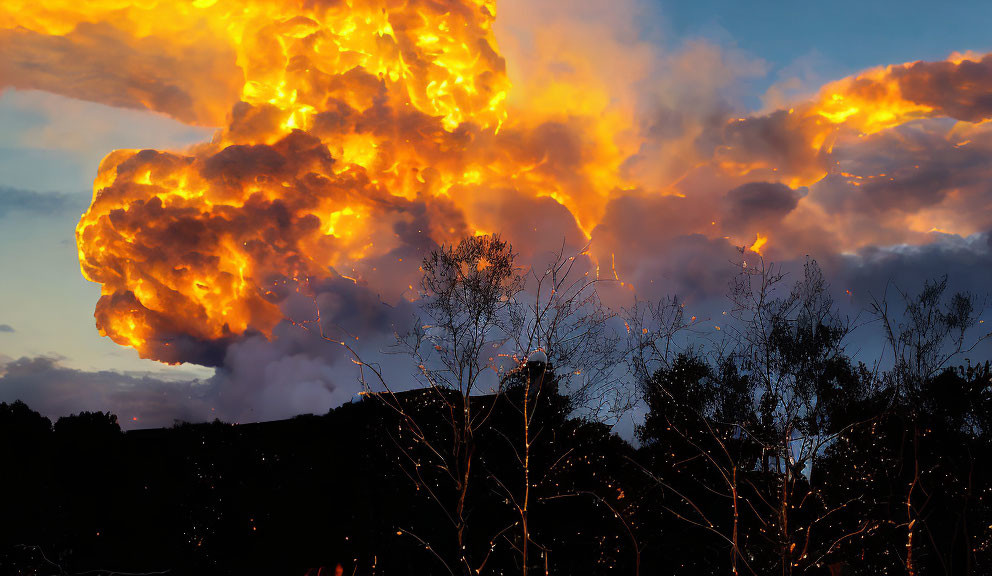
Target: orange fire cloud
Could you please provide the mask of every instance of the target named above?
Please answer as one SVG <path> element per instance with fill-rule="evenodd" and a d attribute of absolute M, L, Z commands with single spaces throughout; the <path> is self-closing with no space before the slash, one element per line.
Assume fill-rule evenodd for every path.
<path fill-rule="evenodd" d="M 349 275 L 358 261 L 389 253 L 396 245 L 397 227 L 421 228 L 410 234 L 443 241 L 471 231 L 458 216 L 421 218 L 423 212 L 452 210 L 447 199 L 461 187 L 510 174 L 519 164 L 500 157 L 466 158 L 473 141 L 494 138 L 507 116 L 503 104 L 508 86 L 503 61 L 495 51 L 492 29 L 492 3 L 407 3 L 374 2 L 305 6 L 287 2 L 152 3 L 150 10 L 140 6 L 110 6 L 106 17 L 112 24 L 166 20 L 178 33 L 201 25 L 230 42 L 244 76 L 240 100 L 213 141 L 182 154 L 119 150 L 106 158 L 100 167 L 93 204 L 76 228 L 83 274 L 104 287 L 95 317 L 102 333 L 149 356 L 171 360 L 169 334 L 215 342 L 251 331 L 269 332 L 282 317 L 276 305 L 280 280 L 327 276 L 329 266 Z M 153 26 L 147 32 L 165 34 Z"/>
<path fill-rule="evenodd" d="M 513 218 L 516 199 L 546 199 L 568 209 L 576 231 L 592 236 L 615 198 L 634 195 L 691 196 L 678 177 L 658 188 L 632 180 L 624 164 L 651 135 L 639 128 L 633 111 L 610 109 L 610 91 L 573 62 L 572 83 L 551 81 L 528 89 L 529 106 L 507 109 L 511 86 L 493 32 L 495 0 L 106 0 L 87 2 L 13 0 L 0 7 L 0 86 L 44 90 L 120 106 L 151 109 L 195 125 L 222 126 L 211 141 L 182 152 L 119 150 L 108 155 L 99 167 L 92 204 L 76 228 L 83 276 L 103 287 L 95 315 L 100 332 L 148 357 L 170 362 L 197 360 L 190 350 L 205 343 L 222 345 L 247 333 L 270 334 L 283 317 L 279 305 L 292 281 L 338 275 L 361 282 L 389 267 L 414 273 L 417 258 L 403 258 L 407 247 L 423 248 L 467 235 L 499 231 Z M 945 62 L 909 64 L 878 69 L 828 85 L 814 100 L 771 113 L 727 120 L 712 154 L 696 145 L 686 157 L 738 186 L 757 181 L 797 187 L 813 184 L 832 171 L 830 156 L 837 142 L 883 131 L 920 118 L 949 117 L 970 123 L 988 119 L 992 57 L 957 56 Z M 761 254 L 774 247 L 776 239 L 765 220 L 751 219 L 731 232 Z M 381 287 L 385 297 L 413 297 L 411 283 Z M 739 194 L 742 207 L 760 203 L 764 190 L 756 187 Z M 729 233 L 706 218 L 700 233 L 718 239 Z M 774 191 L 792 211 L 798 201 L 788 188 Z"/>
<path fill-rule="evenodd" d="M 988 96 L 992 89 L 992 55 L 979 56 L 955 54 L 949 60 L 941 62 L 919 62 L 878 68 L 825 85 L 813 100 L 769 114 L 732 119 L 727 127 L 725 145 L 717 150 L 716 157 L 723 171 L 740 175 L 764 172 L 767 179 L 786 183 L 793 187 L 810 185 L 825 177 L 830 167 L 829 156 L 838 140 L 868 136 L 915 120 L 944 117 L 970 123 L 981 122 L 992 117 L 992 105 Z M 760 140 L 765 146 L 753 147 Z"/>

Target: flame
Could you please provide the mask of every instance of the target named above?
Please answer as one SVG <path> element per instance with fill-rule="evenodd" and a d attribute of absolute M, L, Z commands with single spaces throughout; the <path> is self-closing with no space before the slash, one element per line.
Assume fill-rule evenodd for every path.
<path fill-rule="evenodd" d="M 40 5 L 18 1 L 0 12 L 0 27 L 17 27 L 41 34 L 69 34 L 96 21 L 120 34 L 168 45 L 211 41 L 231 50 L 242 76 L 233 108 L 222 117 L 225 92 L 199 88 L 192 123 L 223 124 L 211 141 L 182 152 L 119 150 L 108 155 L 98 168 L 92 204 L 76 228 L 82 275 L 103 287 L 96 313 L 98 330 L 118 343 L 136 348 L 142 356 L 178 362 L 182 355 L 167 348 L 177 337 L 216 342 L 254 331 L 269 335 L 282 317 L 278 306 L 285 282 L 337 276 L 359 283 L 377 268 L 371 263 L 400 247 L 398 228 L 441 242 L 502 227 L 491 212 L 477 208 L 491 190 L 512 189 L 532 198 L 547 197 L 566 207 L 587 239 L 604 212 L 624 159 L 636 149 L 629 141 L 621 147 L 617 132 L 632 132 L 632 120 L 619 112 L 600 114 L 611 103 L 608 91 L 556 80 L 531 93 L 528 112 L 511 119 L 506 111 L 510 84 L 492 32 L 496 6 L 492 0 L 444 0 L 440 2 L 397 2 L 358 0 L 345 3 L 301 3 L 284 0 L 159 0 L 94 2 L 81 12 L 62 0 L 46 0 Z M 565 165 L 554 142 L 557 137 L 580 139 L 582 163 Z M 152 109 L 172 110 L 152 98 L 140 102 Z M 423 211 L 437 213 L 424 224 Z"/>
<path fill-rule="evenodd" d="M 763 255 L 762 250 L 767 242 L 768 238 L 764 236 L 760 234 L 756 234 L 756 238 L 749 248 L 752 251 L 760 255 Z"/>
<path fill-rule="evenodd" d="M 735 177 L 779 181 L 793 188 L 812 185 L 827 175 L 832 164 L 829 159 L 835 145 L 866 137 L 919 120 L 946 116 L 968 123 L 985 121 L 990 114 L 984 100 L 988 87 L 975 80 L 992 61 L 992 55 L 960 54 L 955 52 L 948 60 L 935 62 L 915 62 L 876 68 L 827 84 L 809 101 L 762 115 L 729 119 L 725 128 L 729 137 L 726 145 L 718 148 L 713 164 L 722 173 Z M 735 135 L 750 128 L 777 140 L 782 138 L 790 151 L 779 157 L 749 153 L 749 142 L 735 141 Z M 964 147 L 969 142 L 958 139 L 952 142 Z"/>
<path fill-rule="evenodd" d="M 834 125 L 843 124 L 846 129 L 865 135 L 870 135 L 885 129 L 901 125 L 916 119 L 930 117 L 934 111 L 934 107 L 904 98 L 896 70 L 901 67 L 887 67 L 873 70 L 830 84 L 823 88 L 818 99 L 807 112 L 807 115 L 818 115 Z"/>
<path fill-rule="evenodd" d="M 265 1 L 130 2 L 117 0 L 88 6 L 85 14 L 71 10 L 67 2 L 46 2 L 44 11 L 25 4 L 5 17 L 17 25 L 51 34 L 67 33 L 84 21 L 100 21 L 153 36 L 173 35 L 181 43 L 183 31 L 203 27 L 232 46 L 244 77 L 239 102 L 213 140 L 184 154 L 126 150 L 111 152 L 99 167 L 93 202 L 76 229 L 83 276 L 104 286 L 96 317 L 101 333 L 148 356 L 164 358 L 152 341 L 174 333 L 212 341 L 253 330 L 269 334 L 281 317 L 270 286 L 280 275 L 297 279 L 326 276 L 328 268 L 354 270 L 356 262 L 394 249 L 392 229 L 414 200 L 455 194 L 460 188 L 493 182 L 495 174 L 516 174 L 516 159 L 497 156 L 477 165 L 464 162 L 467 140 L 492 138 L 507 119 L 504 103 L 510 86 L 492 32 L 494 5 L 488 0 L 407 4 L 371 0 L 301 8 L 297 2 Z M 421 231 L 437 240 L 458 236 L 469 227 Z M 284 221 L 272 230 L 273 215 Z"/>
<path fill-rule="evenodd" d="M 93 201 L 76 228 L 82 275 L 102 285 L 95 315 L 100 332 L 152 359 L 182 361 L 181 340 L 222 341 L 255 331 L 269 336 L 283 316 L 279 306 L 290 283 L 333 278 L 362 282 L 380 266 L 408 266 L 393 251 L 501 229 L 506 223 L 493 197 L 541 199 L 566 207 L 580 232 L 590 238 L 612 198 L 626 194 L 655 193 L 686 197 L 692 190 L 678 190 L 682 177 L 645 191 L 642 182 L 628 181 L 626 162 L 641 150 L 645 134 L 628 95 L 617 96 L 586 62 L 563 54 L 554 74 L 533 80 L 514 95 L 493 31 L 495 0 L 301 2 L 288 0 L 96 0 L 82 4 L 65 0 L 9 0 L 0 7 L 0 32 L 86 43 L 95 34 L 115 39 L 142 58 L 140 67 L 129 60 L 123 75 L 136 80 L 102 87 L 91 82 L 70 95 L 164 112 L 191 124 L 219 127 L 211 140 L 181 152 L 118 150 L 106 155 L 95 176 Z M 769 115 L 734 118 L 725 124 L 728 135 L 774 116 L 804 149 L 780 161 L 728 140 L 710 159 L 686 153 L 686 166 L 711 168 L 739 181 L 776 180 L 797 188 L 825 177 L 833 146 L 843 139 L 874 134 L 918 119 L 950 114 L 938 96 L 920 94 L 908 80 L 926 73 L 915 63 L 876 69 L 827 85 L 815 98 Z M 972 66 L 980 56 L 960 53 L 935 66 Z M 58 74 L 41 74 L 31 86 L 54 91 L 71 89 L 50 80 Z M 607 247 L 598 259 L 608 258 L 612 278 L 619 281 L 615 256 Z M 750 250 L 761 254 L 769 238 L 757 232 Z M 204 60 L 180 69 L 168 68 L 200 54 Z M 714 238 L 726 235 L 712 219 Z M 870 177 L 850 175 L 852 183 Z"/>

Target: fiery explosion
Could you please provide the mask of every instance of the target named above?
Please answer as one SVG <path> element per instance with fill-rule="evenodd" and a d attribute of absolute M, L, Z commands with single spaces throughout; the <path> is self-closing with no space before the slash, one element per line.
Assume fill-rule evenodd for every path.
<path fill-rule="evenodd" d="M 119 6 L 127 22 L 165 21 L 177 24 L 175 33 L 204 26 L 229 41 L 245 74 L 239 102 L 214 140 L 184 155 L 146 151 L 116 151 L 100 167 L 94 202 L 77 229 L 83 274 L 104 286 L 96 316 L 99 328 L 117 342 L 162 359 L 170 355 L 149 343 L 171 333 L 209 342 L 256 330 L 268 333 L 281 317 L 274 288 L 283 279 L 326 275 L 328 266 L 350 275 L 361 260 L 393 250 L 396 226 L 417 227 L 417 200 L 450 196 L 459 187 L 480 182 L 484 174 L 508 172 L 514 164 L 498 158 L 469 159 L 463 156 L 474 140 L 494 138 L 506 116 L 503 104 L 508 86 L 503 62 L 495 50 L 491 27 L 494 6 L 489 2 L 459 4 L 374 2 L 303 7 L 289 3 L 257 2 L 235 8 L 236 3 L 197 2 L 192 5 L 160 3 L 150 8 Z M 472 231 L 454 215 L 446 228 L 411 231 L 441 241 Z M 449 202 L 440 201 L 426 210 L 446 210 Z"/>
<path fill-rule="evenodd" d="M 725 132 L 725 146 L 717 150 L 716 156 L 724 170 L 740 174 L 748 174 L 758 170 L 782 171 L 778 178 L 792 187 L 811 185 L 823 178 L 831 168 L 830 154 L 837 139 L 868 136 L 920 119 L 946 117 L 970 123 L 981 122 L 992 116 L 988 95 L 992 87 L 992 56 L 956 55 L 946 62 L 919 62 L 874 69 L 824 86 L 814 100 L 764 115 L 733 119 Z M 792 158 L 770 158 L 764 150 L 755 153 L 745 148 L 754 141 L 754 133 L 762 133 L 762 140 L 782 141 Z"/>
<path fill-rule="evenodd" d="M 612 199 L 637 195 L 692 196 L 675 176 L 662 187 L 639 183 L 624 164 L 643 144 L 631 112 L 604 113 L 604 87 L 550 82 L 526 109 L 507 109 L 510 82 L 492 30 L 497 8 L 493 0 L 193 0 L 110 0 L 81 4 L 58 0 L 12 1 L 0 8 L 0 49 L 11 56 L 0 68 L 1 86 L 42 89 L 119 106 L 153 109 L 194 125 L 223 126 L 209 142 L 183 152 L 119 150 L 108 155 L 99 167 L 92 204 L 77 227 L 79 257 L 84 277 L 103 286 L 95 317 L 100 332 L 148 357 L 170 362 L 200 361 L 193 351 L 207 343 L 221 345 L 252 331 L 268 335 L 284 316 L 279 306 L 292 279 L 342 276 L 360 282 L 375 278 L 383 266 L 415 273 L 418 250 L 467 235 L 501 231 L 517 198 L 551 198 L 570 212 L 576 230 L 592 238 Z M 949 117 L 971 123 L 988 119 L 991 57 L 957 56 L 948 61 L 884 67 L 828 85 L 813 100 L 771 113 L 727 120 L 712 151 L 694 149 L 690 170 L 708 170 L 738 185 L 760 180 L 795 187 L 811 185 L 836 169 L 830 155 L 837 141 L 874 134 L 920 118 Z M 757 224 L 732 234 L 757 253 L 774 245 L 776 238 Z M 381 287 L 384 297 L 414 297 L 412 285 Z M 53 57 L 59 62 L 59 75 L 38 72 Z M 92 70 L 109 65 L 105 80 L 94 82 Z M 714 228 L 703 233 L 722 238 L 731 232 Z M 773 150 L 753 145 L 756 141 L 782 144 Z M 493 196 L 510 205 L 494 209 Z"/>

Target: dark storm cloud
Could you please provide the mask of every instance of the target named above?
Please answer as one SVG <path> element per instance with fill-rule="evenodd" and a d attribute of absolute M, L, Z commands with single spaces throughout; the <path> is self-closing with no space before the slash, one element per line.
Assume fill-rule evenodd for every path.
<path fill-rule="evenodd" d="M 778 226 L 781 220 L 796 208 L 803 194 L 781 183 L 769 182 L 752 182 L 730 190 L 726 195 L 722 222 L 726 230 L 734 234 L 749 233 L 756 227 L 763 228 Z"/>
<path fill-rule="evenodd" d="M 992 290 L 988 275 L 992 267 L 992 233 L 983 233 L 965 237 L 937 233 L 933 243 L 919 246 L 875 247 L 864 248 L 853 255 L 839 257 L 826 266 L 836 287 L 854 292 L 859 303 L 866 305 L 869 294 L 881 296 L 887 284 L 891 283 L 908 292 L 918 292 L 925 280 L 939 278 L 947 274 L 951 290 L 972 292 L 978 295 L 988 295 Z"/>
<path fill-rule="evenodd" d="M 893 178 L 876 178 L 861 186 L 859 197 L 866 206 L 878 211 L 882 211 L 894 209 L 906 212 L 912 212 L 938 204 L 945 198 L 954 181 L 952 172 L 949 166 L 936 163 L 929 163 L 912 173 L 900 178 L 898 182 Z"/>
<path fill-rule="evenodd" d="M 685 298 L 704 299 L 723 295 L 736 268 L 732 264 L 738 257 L 737 247 L 727 239 L 720 238 L 712 239 L 697 233 L 676 237 L 660 256 L 653 282 L 670 294 L 677 294 Z M 651 276 L 641 280 L 640 285 L 645 287 L 651 281 Z"/>
<path fill-rule="evenodd" d="M 992 155 L 992 134 L 979 132 L 958 139 L 948 138 L 949 122 L 941 120 L 926 120 L 864 138 L 856 144 L 838 149 L 834 154 L 843 172 L 858 174 L 860 178 L 850 179 L 834 174 L 815 186 L 816 201 L 830 212 L 857 211 L 912 213 L 938 205 L 955 195 L 958 201 L 969 200 L 973 211 L 986 206 L 992 198 L 989 159 Z"/>
<path fill-rule="evenodd" d="M 829 164 L 829 154 L 823 150 L 810 147 L 810 134 L 816 130 L 817 120 L 788 110 L 779 110 L 768 114 L 727 120 L 721 124 L 714 124 L 698 138 L 696 145 L 704 155 L 711 155 L 716 163 L 741 165 L 752 171 L 756 169 L 781 172 L 782 177 L 793 175 L 803 177 L 825 171 Z"/>
<path fill-rule="evenodd" d="M 611 246 L 624 247 L 646 256 L 649 250 L 658 248 L 662 242 L 680 235 L 692 233 L 700 228 L 704 221 L 709 224 L 708 216 L 696 200 L 691 197 L 684 198 L 673 196 L 641 196 L 629 195 L 613 199 L 607 206 L 606 213 L 594 232 L 594 242 L 605 242 Z"/>
<path fill-rule="evenodd" d="M 966 60 L 956 63 L 951 61 L 931 62 L 917 62 L 904 67 L 895 68 L 893 75 L 898 82 L 903 98 L 939 109 L 944 115 L 960 120 L 977 122 L 992 116 L 992 55 L 986 55 L 977 61 Z"/>
<path fill-rule="evenodd" d="M 462 192 L 466 198 L 472 198 L 470 205 L 474 222 L 485 230 L 499 233 L 501 237 L 511 242 L 521 265 L 539 265 L 535 260 L 543 260 L 545 252 L 561 249 L 564 241 L 567 252 L 578 252 L 586 241 L 573 216 L 566 208 L 551 198 L 545 197 L 536 198 L 512 188 L 503 188 L 496 190 L 481 188 Z"/>
<path fill-rule="evenodd" d="M 246 421 L 285 418 L 301 413 L 322 413 L 353 398 L 361 389 L 350 352 L 339 343 L 343 340 L 364 359 L 383 363 L 388 371 L 390 363 L 400 365 L 402 361 L 380 353 L 395 344 L 395 333 L 409 330 L 415 323 L 414 307 L 405 301 L 395 306 L 385 305 L 370 287 L 338 276 L 313 281 L 305 293 L 287 289 L 281 302 L 281 310 L 287 319 L 276 326 L 270 340 L 256 334 L 239 339 L 227 347 L 223 362 L 210 382 L 216 392 L 214 403 L 218 412 L 231 421 Z M 402 386 L 409 374 L 409 370 L 399 370 L 400 377 L 392 384 Z M 319 311 L 320 325 L 315 322 Z"/>
<path fill-rule="evenodd" d="M 215 375 L 206 380 L 174 381 L 153 376 L 109 371 L 92 372 L 64 367 L 59 359 L 47 357 L 21 358 L 0 365 L 0 401 L 24 400 L 33 409 L 53 418 L 87 410 L 114 411 L 126 427 L 151 427 L 171 425 L 174 420 L 201 421 L 219 418 L 232 423 L 287 418 L 302 413 L 322 413 L 352 399 L 360 389 L 351 355 L 337 340 L 344 340 L 363 357 L 383 363 L 393 385 L 401 388 L 411 381 L 408 363 L 379 355 L 395 342 L 395 332 L 410 329 L 416 321 L 413 306 L 404 303 L 394 307 L 383 304 L 369 288 L 337 276 L 309 286 L 315 297 L 295 292 L 286 295 L 282 303 L 283 313 L 299 325 L 284 320 L 275 327 L 271 340 L 257 334 L 248 334 L 215 349 L 209 363 L 218 366 Z M 206 364 L 203 350 L 190 342 L 187 350 L 178 354 L 192 355 Z M 315 319 L 318 308 L 324 333 L 330 340 L 323 339 L 317 323 L 304 324 Z"/>
<path fill-rule="evenodd" d="M 82 411 L 110 411 L 118 415 L 123 425 L 134 427 L 170 426 L 174 419 L 188 421 L 201 421 L 210 419 L 212 412 L 206 400 L 210 387 L 198 381 L 178 382 L 164 380 L 149 376 L 142 376 L 109 371 L 90 372 L 64 367 L 58 359 L 47 357 L 25 357 L 0 365 L 0 401 L 9 402 L 21 399 L 30 407 L 53 419 Z"/>
<path fill-rule="evenodd" d="M 708 204 L 691 198 L 630 196 L 611 201 L 603 221 L 593 232 L 593 246 L 600 250 L 600 278 L 613 278 L 614 270 L 618 279 L 633 286 L 639 298 L 657 298 L 665 294 L 702 299 L 722 294 L 732 271 L 730 264 L 735 254 L 734 244 L 728 239 L 708 237 L 694 230 L 711 228 L 711 209 Z"/>
<path fill-rule="evenodd" d="M 0 218 L 12 213 L 22 213 L 45 214 L 62 213 L 72 210 L 84 211 L 90 198 L 85 194 L 46 193 L 0 186 Z"/>
<path fill-rule="evenodd" d="M 984 322 L 973 327 L 968 337 L 969 347 L 979 336 L 988 334 L 992 312 L 989 308 L 992 292 L 988 271 L 992 268 L 992 233 L 982 233 L 966 237 L 938 234 L 932 243 L 920 246 L 869 247 L 852 254 L 840 256 L 827 254 L 818 259 L 831 286 L 831 291 L 842 310 L 859 326 L 849 337 L 847 349 L 858 360 L 870 364 L 891 362 L 891 353 L 886 349 L 885 335 L 881 326 L 868 311 L 874 299 L 886 301 L 890 313 L 898 322 L 905 311 L 906 302 L 899 293 L 905 293 L 911 298 L 919 294 L 927 281 L 938 281 L 946 276 L 948 281 L 945 297 L 958 292 L 969 293 L 975 297 Z M 986 340 L 967 353 L 951 359 L 952 366 L 963 363 L 969 358 L 972 362 L 992 359 L 992 340 Z M 801 273 L 800 262 L 792 262 L 785 265 L 794 275 Z"/>
<path fill-rule="evenodd" d="M 825 226 L 835 238 L 834 251 L 849 253 L 867 247 L 930 243 L 937 232 L 967 235 L 992 228 L 992 133 L 983 125 L 961 125 L 945 119 L 929 119 L 882 132 L 835 149 L 836 169 L 821 181 L 811 186 L 809 194 L 800 201 L 799 212 L 808 209 L 802 218 L 790 220 L 795 224 Z"/>

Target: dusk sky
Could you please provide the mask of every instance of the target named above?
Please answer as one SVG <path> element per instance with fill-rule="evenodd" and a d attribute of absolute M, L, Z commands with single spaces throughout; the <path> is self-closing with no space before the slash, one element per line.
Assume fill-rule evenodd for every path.
<path fill-rule="evenodd" d="M 244 4 L 272 9 L 241 16 L 238 42 L 211 27 L 212 18 L 238 1 L 149 2 L 164 14 L 136 27 L 143 8 L 65 10 L 56 17 L 16 0 L 0 7 L 0 399 L 20 399 L 51 417 L 85 410 L 112 410 L 130 427 L 169 425 L 174 419 L 243 421 L 322 411 L 352 399 L 359 390 L 350 361 L 286 321 L 306 314 L 306 301 L 278 287 L 285 278 L 308 276 L 323 311 L 362 339 L 365 353 L 375 354 L 415 312 L 418 265 L 426 250 L 474 233 L 502 233 L 528 266 L 563 244 L 576 253 L 589 243 L 584 267 L 621 282 L 604 289 L 604 300 L 615 306 L 677 293 L 709 328 L 718 326 L 736 245 L 797 272 L 808 254 L 821 262 L 837 300 L 854 316 L 890 282 L 918 291 L 924 279 L 949 274 L 952 289 L 988 294 L 992 271 L 992 52 L 990 3 L 873 2 L 695 1 L 498 0 L 492 32 L 482 1 L 467 1 L 457 23 L 402 41 L 407 72 L 393 70 L 391 37 L 406 36 L 398 20 L 359 23 L 331 57 L 302 36 L 342 32 L 333 19 L 292 21 L 291 2 L 253 0 Z M 122 153 L 107 161 L 98 186 L 109 191 L 93 208 L 77 249 L 76 226 L 90 206 L 101 160 L 120 149 L 152 149 L 169 154 Z M 850 344 L 866 363 L 879 355 L 878 335 L 868 326 Z M 441 52 L 465 58 L 442 66 L 432 46 L 450 46 Z M 992 358 L 988 341 L 971 357 Z M 177 279 L 180 267 L 196 279 Z"/>

